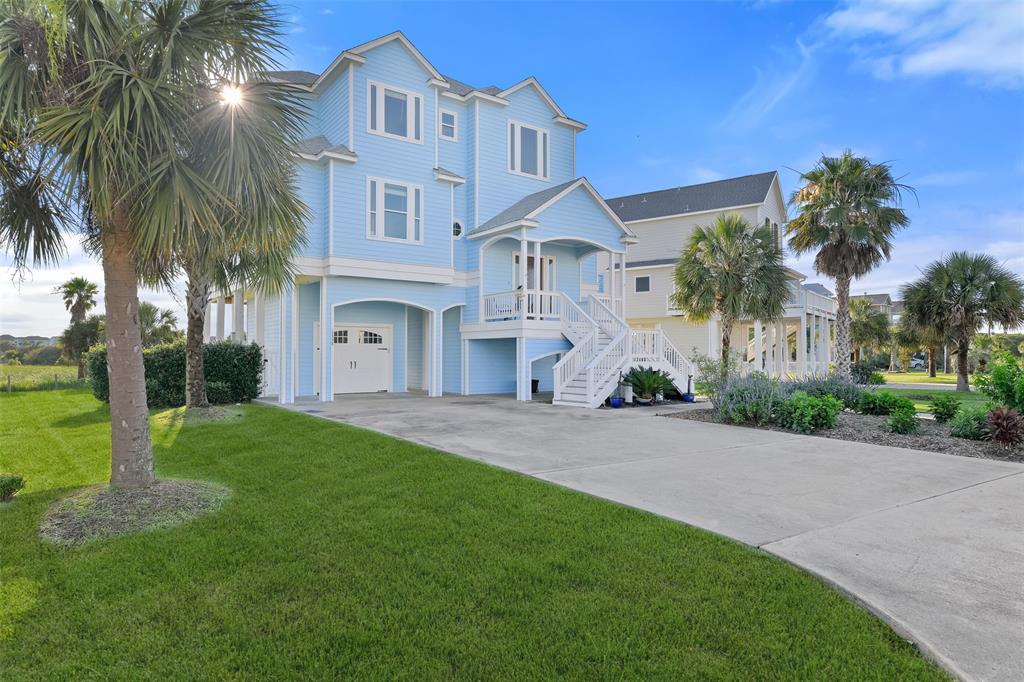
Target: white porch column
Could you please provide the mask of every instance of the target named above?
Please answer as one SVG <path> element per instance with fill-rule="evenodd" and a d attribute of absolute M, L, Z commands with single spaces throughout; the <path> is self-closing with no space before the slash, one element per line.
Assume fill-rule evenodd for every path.
<path fill-rule="evenodd" d="M 520 272 L 519 283 L 520 281 L 519 294 L 520 318 L 525 319 L 527 310 L 526 293 L 528 289 L 528 242 L 526 236 L 526 229 L 522 227 L 520 237 L 520 255 L 519 260 Z"/>
<path fill-rule="evenodd" d="M 238 287 L 233 294 L 232 313 L 232 340 L 237 343 L 243 343 L 245 340 L 245 331 L 244 326 L 245 322 L 244 313 L 244 288 Z"/>
<path fill-rule="evenodd" d="M 218 341 L 223 341 L 225 336 L 225 298 L 223 294 L 217 298 L 217 326 L 216 328 L 217 332 L 216 336 Z"/>
<path fill-rule="evenodd" d="M 754 371 L 764 371 L 763 344 L 763 333 L 762 322 L 759 320 L 754 320 L 754 351 L 755 355 L 753 367 Z"/>
<path fill-rule="evenodd" d="M 529 401 L 531 396 L 530 393 L 530 369 L 527 360 L 527 339 L 520 337 L 516 339 L 517 373 L 517 393 L 516 398 L 520 401 Z"/>
<path fill-rule="evenodd" d="M 266 301 L 263 295 L 258 293 L 254 292 L 252 303 L 254 306 L 255 331 L 254 329 L 253 340 L 259 345 L 264 347 L 265 325 L 265 320 L 266 314 L 265 309 L 266 305 Z"/>
<path fill-rule="evenodd" d="M 777 330 L 777 337 L 776 346 L 777 344 L 776 367 L 777 375 L 781 378 L 787 374 L 789 353 L 788 352 L 788 336 L 786 323 L 781 321 L 776 324 Z"/>
<path fill-rule="evenodd" d="M 204 342 L 210 342 L 210 337 L 212 325 L 211 314 L 212 312 L 209 299 L 204 304 L 204 321 L 203 338 Z"/>
<path fill-rule="evenodd" d="M 615 310 L 624 320 L 626 316 L 626 308 L 625 304 L 626 296 L 626 278 L 625 274 L 626 264 L 626 254 L 624 250 L 620 255 L 620 266 L 621 274 L 619 308 Z"/>
<path fill-rule="evenodd" d="M 321 402 L 329 402 L 333 400 L 332 376 L 333 342 L 333 327 L 332 310 L 329 304 L 327 288 L 327 277 L 321 277 L 320 284 L 320 330 L 321 334 L 320 349 L 320 396 Z"/>
<path fill-rule="evenodd" d="M 807 318 L 805 313 L 801 311 L 797 333 L 797 346 L 796 350 L 797 356 L 797 376 L 802 379 L 806 377 L 807 373 L 807 335 L 808 331 Z"/>

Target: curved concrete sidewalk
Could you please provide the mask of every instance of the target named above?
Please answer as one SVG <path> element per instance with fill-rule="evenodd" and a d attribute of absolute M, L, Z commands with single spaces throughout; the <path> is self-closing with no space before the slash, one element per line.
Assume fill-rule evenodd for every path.
<path fill-rule="evenodd" d="M 818 575 L 868 607 L 956 675 L 973 680 L 1024 680 L 1024 465 L 659 417 L 651 410 L 591 411 L 488 397 L 429 399 L 398 394 L 343 397 L 331 403 L 300 403 L 289 408 L 368 428 L 529 475 L 711 530 L 777 555 Z"/>

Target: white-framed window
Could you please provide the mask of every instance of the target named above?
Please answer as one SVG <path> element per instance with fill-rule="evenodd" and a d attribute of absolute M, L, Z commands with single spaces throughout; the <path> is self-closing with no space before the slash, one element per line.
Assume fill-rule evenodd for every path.
<path fill-rule="evenodd" d="M 423 222 L 424 202 L 424 192 L 422 186 L 381 178 L 367 177 L 367 213 L 366 236 L 370 239 L 406 243 L 422 244 L 424 228 Z"/>
<path fill-rule="evenodd" d="M 463 234 L 463 227 L 460 221 L 454 221 L 452 225 L 452 236 L 457 239 Z"/>
<path fill-rule="evenodd" d="M 439 121 L 439 138 L 451 141 L 458 141 L 458 116 L 457 112 L 441 110 Z"/>
<path fill-rule="evenodd" d="M 422 144 L 423 118 L 424 104 L 422 95 L 414 92 L 372 81 L 367 81 L 367 128 L 370 133 Z"/>
<path fill-rule="evenodd" d="M 550 175 L 550 136 L 548 130 L 511 120 L 508 125 L 508 169 L 510 173 L 547 180 Z"/>
<path fill-rule="evenodd" d="M 348 330 L 335 330 L 333 333 L 333 342 L 336 344 L 348 344 Z"/>
<path fill-rule="evenodd" d="M 360 334 L 359 343 L 365 344 L 378 345 L 383 344 L 383 338 L 380 333 L 364 330 Z"/>
<path fill-rule="evenodd" d="M 644 276 L 638 276 L 634 278 L 634 289 L 635 293 L 649 293 L 651 290 L 651 278 L 648 274 Z"/>

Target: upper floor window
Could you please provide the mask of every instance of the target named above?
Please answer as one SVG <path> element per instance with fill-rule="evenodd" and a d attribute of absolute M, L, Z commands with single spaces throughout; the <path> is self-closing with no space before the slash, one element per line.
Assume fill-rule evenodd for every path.
<path fill-rule="evenodd" d="M 457 113 L 449 111 L 440 111 L 440 123 L 439 136 L 443 139 L 453 141 L 457 141 L 458 137 L 457 122 Z"/>
<path fill-rule="evenodd" d="M 549 134 L 546 130 L 514 121 L 509 121 L 508 155 L 509 165 L 509 172 L 547 180 L 549 176 L 550 157 L 549 150 Z"/>
<path fill-rule="evenodd" d="M 646 293 L 651 291 L 651 280 L 650 276 L 638 276 L 634 278 L 634 289 L 636 293 Z"/>
<path fill-rule="evenodd" d="M 423 190 L 421 186 L 376 178 L 368 178 L 367 187 L 367 237 L 371 239 L 419 244 L 423 244 Z"/>
<path fill-rule="evenodd" d="M 371 133 L 418 143 L 422 143 L 423 109 L 423 98 L 419 94 L 368 80 L 368 129 Z"/>

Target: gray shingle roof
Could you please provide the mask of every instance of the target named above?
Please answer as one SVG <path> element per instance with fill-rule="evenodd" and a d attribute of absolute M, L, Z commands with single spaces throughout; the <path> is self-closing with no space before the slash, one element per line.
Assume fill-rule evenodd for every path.
<path fill-rule="evenodd" d="M 607 203 L 623 222 L 690 213 L 759 203 L 765 200 L 776 172 L 762 173 L 717 181 L 607 199 Z"/>
<path fill-rule="evenodd" d="M 466 179 L 459 174 L 447 169 L 443 167 L 437 166 L 434 170 L 439 173 L 464 180 Z"/>
<path fill-rule="evenodd" d="M 491 95 L 496 95 L 502 91 L 496 86 L 492 85 L 481 88 L 475 87 L 446 75 L 444 77 L 450 84 L 449 92 L 463 97 L 475 91 L 482 92 Z"/>
<path fill-rule="evenodd" d="M 815 293 L 828 297 L 833 297 L 833 292 L 828 289 L 820 283 L 810 283 L 804 285 L 804 288 Z"/>
<path fill-rule="evenodd" d="M 298 70 L 286 70 L 282 71 L 270 71 L 265 74 L 273 79 L 304 86 L 311 86 L 319 78 L 318 74 L 306 71 Z"/>
<path fill-rule="evenodd" d="M 525 219 L 528 215 L 571 185 L 577 182 L 578 178 L 526 196 L 471 231 L 470 234 L 486 231 L 491 228 Z"/>
<path fill-rule="evenodd" d="M 330 152 L 349 155 L 353 154 L 346 145 L 339 144 L 331 145 L 325 136 L 320 135 L 302 140 L 297 143 L 295 151 L 302 154 L 315 155 L 325 152 Z"/>

